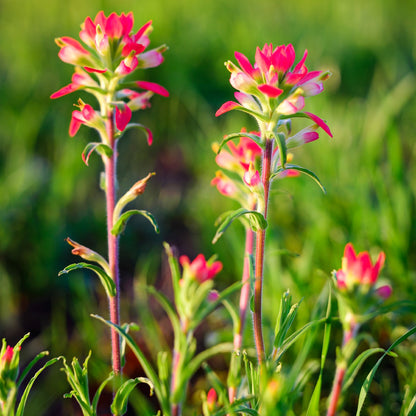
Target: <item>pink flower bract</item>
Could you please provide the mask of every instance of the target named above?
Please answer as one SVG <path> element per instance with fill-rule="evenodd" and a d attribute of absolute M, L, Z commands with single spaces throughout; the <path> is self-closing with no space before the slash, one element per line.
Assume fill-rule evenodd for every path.
<path fill-rule="evenodd" d="M 199 254 L 191 263 L 187 256 L 181 256 L 179 260 L 182 266 L 188 269 L 191 276 L 197 280 L 201 283 L 214 278 L 222 269 L 222 263 L 218 261 L 211 263 L 207 262 L 203 254 Z"/>

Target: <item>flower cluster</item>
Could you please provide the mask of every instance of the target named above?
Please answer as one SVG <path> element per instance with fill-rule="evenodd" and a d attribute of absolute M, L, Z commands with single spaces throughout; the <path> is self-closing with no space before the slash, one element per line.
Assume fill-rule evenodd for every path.
<path fill-rule="evenodd" d="M 251 205 L 252 198 L 249 188 L 256 188 L 260 181 L 260 174 L 256 168 L 257 162 L 261 155 L 262 151 L 261 147 L 253 140 L 247 136 L 241 136 L 237 144 L 229 140 L 227 144 L 229 151 L 223 150 L 216 157 L 216 161 L 219 167 L 228 171 L 236 174 L 238 180 L 226 174 L 221 170 L 217 171 L 215 177 L 211 182 L 212 185 L 216 186 L 219 192 L 224 195 L 237 200 L 244 206 Z M 214 143 L 213 150 L 218 151 L 218 145 Z M 255 132 L 251 132 L 250 135 L 259 135 Z M 241 131 L 245 134 L 245 128 Z"/>
<path fill-rule="evenodd" d="M 229 101 L 222 105 L 216 114 L 218 116 L 233 109 L 239 109 L 263 119 L 266 114 L 272 114 L 271 119 L 277 120 L 283 116 L 289 116 L 300 112 L 305 107 L 305 97 L 316 95 L 323 91 L 323 81 L 329 78 L 330 73 L 321 71 L 308 71 L 305 62 L 307 55 L 306 50 L 300 62 L 294 66 L 295 58 L 295 52 L 292 44 L 278 46 L 274 49 L 272 44 L 265 44 L 262 49 L 257 48 L 255 56 L 255 62 L 253 66 L 246 56 L 239 52 L 235 52 L 235 57 L 240 67 L 229 61 L 226 64 L 227 69 L 231 72 L 230 83 L 238 92 L 234 93 L 237 102 Z M 303 112 L 304 116 L 309 118 L 331 136 L 330 129 L 323 120 L 311 113 Z"/>
<path fill-rule="evenodd" d="M 91 106 L 80 101 L 78 104 L 79 110 L 73 111 L 69 132 L 71 136 L 75 135 L 82 124 L 95 128 L 103 135 L 104 119 L 107 115 L 108 105 L 115 109 L 115 123 L 119 132 L 124 131 L 130 121 L 133 111 L 149 107 L 149 100 L 153 94 L 168 96 L 168 91 L 163 87 L 155 83 L 141 80 L 125 80 L 138 69 L 151 68 L 160 65 L 163 61 L 163 53 L 166 49 L 165 45 L 146 51 L 150 42 L 149 35 L 152 30 L 152 21 L 147 22 L 136 33 L 132 32 L 134 22 L 132 13 L 118 15 L 112 12 L 107 18 L 101 10 L 93 20 L 88 16 L 81 26 L 80 37 L 82 43 L 70 37 L 61 37 L 55 40 L 60 49 L 58 56 L 62 61 L 74 65 L 75 69 L 71 83 L 52 94 L 50 98 L 57 98 L 75 91 L 84 90 L 95 96 L 100 105 L 100 111 L 95 111 Z M 152 140 L 151 132 L 145 127 L 150 145 Z"/>
<path fill-rule="evenodd" d="M 384 299 L 388 298 L 392 294 L 392 289 L 390 285 L 384 285 L 374 289 L 376 283 L 381 269 L 383 267 L 385 259 L 385 254 L 381 251 L 375 264 L 373 266 L 370 256 L 368 252 L 362 252 L 357 255 L 355 252 L 352 244 L 348 243 L 345 248 L 344 252 L 344 256 L 342 260 L 342 268 L 335 273 L 337 287 L 342 292 L 354 292 L 358 288 L 363 293 L 375 289 L 375 294 Z"/>
<path fill-rule="evenodd" d="M 180 263 L 184 269 L 184 275 L 189 276 L 189 278 L 197 280 L 199 283 L 203 283 L 214 278 L 222 269 L 222 263 L 218 261 L 209 261 L 207 262 L 203 254 L 199 254 L 191 263 L 190 259 L 184 255 L 179 258 Z"/>

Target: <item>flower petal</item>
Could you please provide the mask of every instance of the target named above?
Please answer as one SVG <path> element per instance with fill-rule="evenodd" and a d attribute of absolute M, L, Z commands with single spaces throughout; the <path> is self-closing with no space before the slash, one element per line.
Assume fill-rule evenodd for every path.
<path fill-rule="evenodd" d="M 145 81 L 137 81 L 136 83 L 139 88 L 145 89 L 153 92 L 162 96 L 167 97 L 169 96 L 169 92 L 163 87 L 160 85 L 156 83 Z"/>
<path fill-rule="evenodd" d="M 217 117 L 240 106 L 238 103 L 232 101 L 228 101 L 222 105 L 217 111 L 215 114 L 216 118 Z"/>
<path fill-rule="evenodd" d="M 308 112 L 304 112 L 304 114 L 305 114 L 327 133 L 330 137 L 334 137 L 333 136 L 328 125 L 319 117 L 313 114 Z"/>

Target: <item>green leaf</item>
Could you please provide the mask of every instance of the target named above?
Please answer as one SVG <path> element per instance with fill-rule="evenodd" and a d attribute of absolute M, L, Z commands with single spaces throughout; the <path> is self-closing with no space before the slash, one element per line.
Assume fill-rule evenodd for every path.
<path fill-rule="evenodd" d="M 97 414 L 97 408 L 99 399 L 103 390 L 109 381 L 114 377 L 114 373 L 112 371 L 107 378 L 101 383 L 96 392 L 94 395 L 94 397 L 92 403 L 92 408 L 94 412 L 94 414 Z"/>
<path fill-rule="evenodd" d="M 169 413 L 169 398 L 162 394 L 161 385 L 159 381 L 158 377 L 155 371 L 152 366 L 138 346 L 132 337 L 127 333 L 119 326 L 110 321 L 108 321 L 101 317 L 102 316 L 91 314 L 92 317 L 101 321 L 107 325 L 116 329 L 116 330 L 126 341 L 138 360 L 147 376 L 153 384 L 156 395 L 162 408 L 162 412 Z"/>
<path fill-rule="evenodd" d="M 92 142 L 87 144 L 82 153 L 82 158 L 85 164 L 88 166 L 89 159 L 92 153 L 95 151 L 102 155 L 106 155 L 107 157 L 111 157 L 113 153 L 113 150 L 107 145 L 103 143 L 97 142 Z"/>
<path fill-rule="evenodd" d="M 116 393 L 113 401 L 111 405 L 111 410 L 114 416 L 122 416 L 127 412 L 128 398 L 130 394 L 137 384 L 142 383 L 148 384 L 152 392 L 153 389 L 153 385 L 150 380 L 144 377 L 136 377 L 138 378 L 128 380 L 122 384 L 119 388 Z"/>
<path fill-rule="evenodd" d="M 216 345 L 205 350 L 200 353 L 191 360 L 183 371 L 181 376 L 181 384 L 182 386 L 186 384 L 202 364 L 205 361 L 214 355 L 221 353 L 228 353 L 233 351 L 233 343 L 222 343 L 217 345 Z"/>
<path fill-rule="evenodd" d="M 126 127 L 124 131 L 121 133 L 123 133 L 130 129 L 135 128 L 139 129 L 141 131 L 145 134 L 148 144 L 151 144 L 152 140 L 152 134 L 150 130 L 150 129 L 143 125 L 138 123 L 129 123 Z"/>
<path fill-rule="evenodd" d="M 361 410 L 364 404 L 365 399 L 370 387 L 372 381 L 377 370 L 385 356 L 388 355 L 391 350 L 416 332 L 416 327 L 414 327 L 399 338 L 387 349 L 374 366 L 366 378 L 361 388 L 359 398 L 356 415 L 357 416 L 361 415 Z"/>
<path fill-rule="evenodd" d="M 284 134 L 282 133 L 276 133 L 278 134 L 273 137 L 275 137 L 278 143 L 278 148 L 280 156 L 280 165 L 284 168 L 285 168 L 287 159 L 287 151 L 286 138 Z"/>
<path fill-rule="evenodd" d="M 366 359 L 373 355 L 377 353 L 382 353 L 386 351 L 382 348 L 371 348 L 363 352 L 354 360 L 352 364 L 348 365 L 347 371 L 344 380 L 342 388 L 342 393 L 344 393 L 353 382 L 358 372 L 364 363 Z M 393 355 L 391 352 L 389 355 Z"/>
<path fill-rule="evenodd" d="M 147 211 L 143 210 L 130 210 L 125 212 L 119 217 L 119 218 L 113 227 L 111 231 L 112 234 L 117 236 L 118 235 L 122 232 L 124 231 L 127 222 L 129 218 L 133 215 L 139 214 L 147 218 L 154 228 L 156 233 L 159 233 L 159 229 L 155 219 L 151 213 Z"/>
<path fill-rule="evenodd" d="M 24 411 L 28 396 L 33 385 L 39 375 L 48 367 L 52 365 L 60 359 L 62 357 L 58 357 L 50 360 L 45 363 L 35 374 L 31 379 L 25 389 L 20 400 L 19 405 L 16 412 L 16 416 L 22 416 Z"/>
<path fill-rule="evenodd" d="M 279 168 L 277 171 L 272 174 L 270 179 L 272 180 L 279 176 L 279 174 L 283 172 L 286 169 L 289 169 L 295 170 L 300 172 L 310 177 L 316 182 L 323 192 L 326 195 L 326 191 L 323 185 L 317 176 L 317 175 L 308 169 L 297 165 L 290 164 L 286 164 L 285 169 Z"/>
<path fill-rule="evenodd" d="M 329 290 L 327 309 L 326 317 L 327 321 L 325 325 L 324 332 L 322 347 L 321 358 L 320 371 L 319 376 L 309 403 L 307 411 L 306 416 L 319 416 L 319 405 L 321 393 L 322 381 L 324 367 L 329 347 L 331 330 L 332 325 L 330 320 L 331 312 L 331 290 Z"/>
<path fill-rule="evenodd" d="M 82 263 L 77 263 L 67 266 L 66 268 L 59 272 L 58 276 L 68 273 L 74 270 L 81 269 L 89 269 L 95 272 L 99 278 L 106 292 L 108 297 L 114 297 L 116 294 L 116 287 L 114 282 L 112 279 L 101 267 L 87 263 L 81 262 Z"/>
<path fill-rule="evenodd" d="M 48 351 L 44 351 L 42 352 L 41 352 L 25 367 L 21 374 L 17 383 L 17 387 L 19 387 L 22 383 L 24 380 L 24 379 L 26 376 L 37 362 L 42 358 L 50 354 L 49 353 Z"/>
<path fill-rule="evenodd" d="M 240 209 L 230 212 L 225 218 L 221 224 L 218 228 L 212 242 L 214 245 L 232 223 L 236 219 L 244 215 L 247 215 L 251 226 L 254 231 L 257 231 L 261 229 L 265 229 L 267 226 L 267 222 L 263 215 L 257 211 L 249 210 L 244 208 L 240 208 Z"/>
<path fill-rule="evenodd" d="M 260 136 L 251 133 L 241 132 L 239 133 L 233 133 L 228 135 L 224 137 L 219 146 L 217 152 L 217 154 L 219 154 L 226 143 L 237 138 L 244 137 L 248 137 L 250 138 L 254 141 L 262 148 L 264 147 L 264 144 Z"/>

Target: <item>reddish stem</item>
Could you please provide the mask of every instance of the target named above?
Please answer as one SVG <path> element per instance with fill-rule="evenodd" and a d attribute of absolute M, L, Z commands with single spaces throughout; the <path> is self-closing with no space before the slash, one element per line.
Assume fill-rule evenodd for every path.
<path fill-rule="evenodd" d="M 250 258 L 253 254 L 253 249 L 254 233 L 249 226 L 246 230 L 245 244 L 244 265 L 242 275 L 242 283 L 243 283 L 240 294 L 239 313 L 239 325 L 238 332 L 234 334 L 234 350 L 237 351 L 241 350 L 244 330 L 250 294 Z M 231 403 L 235 400 L 236 394 L 236 388 L 232 385 L 229 389 L 229 399 Z M 250 207 L 250 209 L 254 209 L 254 207 Z"/>
<path fill-rule="evenodd" d="M 343 382 L 346 371 L 347 362 L 341 362 L 337 367 L 335 375 L 334 382 L 330 398 L 330 402 L 328 407 L 327 416 L 333 416 L 335 415 L 342 389 Z M 355 337 L 359 329 L 359 325 L 355 321 L 351 321 L 349 329 L 344 331 L 342 346 L 343 347 L 353 338 Z"/>
<path fill-rule="evenodd" d="M 264 262 L 265 242 L 265 230 L 262 229 L 256 232 L 256 248 L 255 271 L 254 298 L 254 309 L 253 316 L 255 341 L 258 359 L 260 366 L 264 360 L 265 351 L 262 330 L 262 297 L 263 275 Z M 273 141 L 269 139 L 266 139 L 266 145 L 263 152 L 262 163 L 262 182 L 264 191 L 263 212 L 261 212 L 267 221 L 268 204 L 270 184 L 270 174 L 272 154 L 273 145 Z"/>
<path fill-rule="evenodd" d="M 107 220 L 108 257 L 111 276 L 115 284 L 117 292 L 115 296 L 109 298 L 110 321 L 116 325 L 120 325 L 119 296 L 119 285 L 118 248 L 118 237 L 111 233 L 113 226 L 113 215 L 116 197 L 116 168 L 117 154 L 116 145 L 114 137 L 114 131 L 113 110 L 108 111 L 106 125 L 106 130 L 113 153 L 111 157 L 105 157 L 106 200 Z M 117 375 L 121 373 L 120 344 L 120 339 L 116 329 L 112 327 L 111 332 L 112 356 L 112 365 L 114 374 Z"/>

